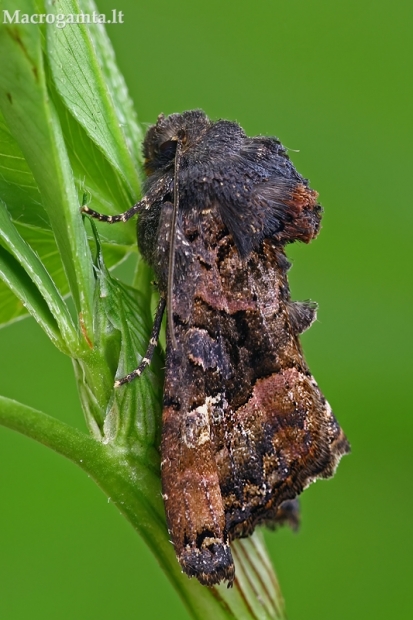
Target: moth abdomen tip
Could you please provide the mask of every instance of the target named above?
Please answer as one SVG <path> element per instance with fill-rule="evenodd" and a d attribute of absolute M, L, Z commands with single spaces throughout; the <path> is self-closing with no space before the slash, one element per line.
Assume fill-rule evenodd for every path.
<path fill-rule="evenodd" d="M 228 587 L 232 586 L 235 576 L 235 569 L 231 551 L 229 545 L 221 542 L 212 544 L 207 547 L 199 548 L 187 546 L 180 555 L 179 560 L 185 574 L 191 577 L 195 576 L 203 585 L 211 586 L 216 585 L 224 581 L 228 581 Z"/>

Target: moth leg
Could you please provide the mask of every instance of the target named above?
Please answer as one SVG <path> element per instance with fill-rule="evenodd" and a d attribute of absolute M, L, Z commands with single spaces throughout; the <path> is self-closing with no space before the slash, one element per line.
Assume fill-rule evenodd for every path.
<path fill-rule="evenodd" d="M 117 215 L 105 215 L 97 212 L 85 205 L 81 206 L 81 212 L 86 214 L 91 217 L 110 224 L 121 222 L 126 222 L 135 215 L 149 209 L 153 204 L 157 200 L 170 190 L 171 182 L 162 177 L 161 177 L 151 188 L 145 196 L 138 202 L 126 211 Z"/>
<path fill-rule="evenodd" d="M 124 377 L 115 381 L 114 387 L 116 388 L 126 383 L 130 382 L 141 375 L 145 369 L 151 362 L 155 349 L 157 345 L 164 311 L 166 303 L 164 296 L 161 296 L 157 309 L 148 346 L 145 354 L 141 362 L 137 368 Z"/>
<path fill-rule="evenodd" d="M 211 586 L 226 580 L 229 586 L 233 584 L 235 573 L 234 565 L 225 525 L 225 517 L 217 469 L 210 434 L 210 424 L 206 403 L 189 411 L 180 411 L 173 405 L 165 406 L 163 410 L 162 443 L 161 452 L 163 459 L 161 463 L 162 471 L 162 486 L 169 531 L 178 560 L 184 572 L 191 577 L 195 576 L 203 585 Z"/>
<path fill-rule="evenodd" d="M 81 206 L 81 212 L 86 214 L 91 217 L 110 224 L 121 222 L 126 222 L 136 214 L 142 211 L 144 209 L 149 207 L 148 202 L 146 196 L 143 199 L 134 205 L 129 209 L 121 214 L 115 215 L 107 215 L 101 214 L 91 209 L 86 205 Z"/>

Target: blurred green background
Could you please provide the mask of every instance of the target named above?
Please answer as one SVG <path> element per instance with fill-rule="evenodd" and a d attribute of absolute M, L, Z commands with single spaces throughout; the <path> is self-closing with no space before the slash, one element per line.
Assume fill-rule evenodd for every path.
<path fill-rule="evenodd" d="M 114 8 L 124 11 L 125 24 L 107 27 L 142 123 L 153 123 L 160 112 L 168 113 L 201 107 L 213 118 L 236 119 L 249 134 L 277 135 L 288 148 L 297 168 L 319 192 L 325 211 L 322 234 L 311 246 L 292 246 L 288 251 L 294 262 L 290 280 L 294 299 L 314 299 L 320 303 L 319 320 L 303 338 L 308 363 L 352 443 L 353 454 L 343 460 L 334 480 L 316 483 L 302 495 L 302 526 L 298 535 L 286 530 L 265 535 L 283 588 L 289 620 L 402 619 L 411 617 L 412 541 L 412 408 L 411 404 L 412 212 L 412 53 L 413 4 L 409 1 L 350 0 L 344 3 L 268 0 L 231 2 L 100 0 L 99 8 L 107 14 Z M 186 612 L 145 546 L 98 488 L 70 463 L 32 441 L 0 427 L 0 618 L 9 620 L 93 618 L 186 619 Z M 0 393 L 36 407 L 84 429 L 70 362 L 57 352 L 30 318 L 0 331 Z"/>

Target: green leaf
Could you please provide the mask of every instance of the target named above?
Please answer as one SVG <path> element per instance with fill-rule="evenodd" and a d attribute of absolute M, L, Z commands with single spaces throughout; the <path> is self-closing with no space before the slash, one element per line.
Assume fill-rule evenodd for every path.
<path fill-rule="evenodd" d="M 96 434 L 96 425 L 104 442 L 114 442 L 119 446 L 136 447 L 138 443 L 143 449 L 142 453 L 159 444 L 160 408 L 162 393 L 161 359 L 156 351 L 151 366 L 147 368 L 141 378 L 117 389 L 113 388 L 115 377 L 123 377 L 138 366 L 146 351 L 150 336 L 152 321 L 147 298 L 143 293 L 122 283 L 110 275 L 103 260 L 100 244 L 96 233 L 97 259 L 95 270 L 97 278 L 96 299 L 95 303 L 94 338 L 95 345 L 104 359 L 104 364 L 108 372 L 105 376 L 105 385 L 101 380 L 103 374 L 101 370 L 96 371 L 96 360 L 91 364 L 87 356 L 77 363 L 83 369 L 79 385 L 90 425 Z M 101 387 L 96 390 L 97 380 Z M 100 393 L 102 397 L 96 397 Z"/>
<path fill-rule="evenodd" d="M 41 196 L 35 180 L 31 171 L 17 142 L 11 134 L 0 112 L 0 195 L 7 205 L 13 220 L 23 222 L 29 225 L 50 230 L 50 223 L 46 212 L 42 204 Z"/>
<path fill-rule="evenodd" d="M 16 259 L 0 245 L 0 277 L 5 284 L 0 289 L 0 320 L 5 314 L 9 321 L 9 317 L 17 318 L 22 315 L 22 310 L 28 311 L 32 314 L 51 340 L 62 352 L 67 354 L 68 350 L 60 334 L 59 327 L 48 306 L 38 289 Z"/>
<path fill-rule="evenodd" d="M 42 205 L 41 196 L 31 171 L 18 144 L 10 132 L 0 112 L 0 193 L 21 236 L 33 249 L 39 257 L 62 295 L 67 295 L 70 291 L 58 248 L 52 232 L 47 214 Z M 130 206 L 115 171 L 79 125 L 61 104 L 59 111 L 64 120 L 62 127 L 65 137 L 79 195 L 88 192 L 96 210 L 118 213 Z M 135 222 L 131 222 L 127 226 L 109 226 L 98 223 L 101 236 L 106 265 L 110 268 L 121 262 L 131 250 L 131 243 L 136 249 L 136 239 Z M 28 315 L 28 310 L 2 280 L 0 286 L 0 326 Z"/>
<path fill-rule="evenodd" d="M 52 231 L 14 222 L 14 225 L 21 237 L 39 258 L 55 286 L 59 291 L 62 297 L 70 293 L 70 291 L 60 254 L 53 235 Z"/>
<path fill-rule="evenodd" d="M 107 213 L 119 213 L 131 205 L 130 192 L 125 184 L 124 176 L 114 169 L 100 149 L 91 141 L 82 127 L 64 107 L 52 88 L 52 100 L 57 109 L 77 189 L 79 200 L 74 202 L 75 211 L 72 220 L 73 228 L 76 228 L 77 208 L 85 193 L 89 196 L 95 209 Z M 1 116 L 0 125 L 1 152 L 0 157 L 0 190 L 2 196 L 7 197 L 9 208 L 14 221 L 43 229 L 50 229 L 50 222 L 47 213 L 42 204 L 42 199 L 34 176 L 17 141 Z M 97 57 L 110 86 L 111 95 L 116 104 L 116 112 L 128 135 L 128 144 L 137 156 L 140 152 L 141 135 L 123 79 L 116 67 L 112 48 L 103 44 L 107 37 L 105 32 L 102 36 L 101 26 L 92 27 L 92 41 L 98 51 Z M 43 235 L 44 249 L 41 241 L 42 233 L 32 232 L 37 252 L 45 261 L 50 272 L 62 294 L 67 294 L 67 284 L 58 254 L 62 253 L 64 266 L 69 278 L 74 266 L 67 251 L 72 235 L 62 230 L 62 218 L 57 218 L 61 200 L 57 199 L 53 201 L 54 226 L 59 245 L 54 248 L 52 239 Z M 130 250 L 129 246 L 136 243 L 135 223 L 131 222 L 124 226 L 111 226 L 98 225 L 104 241 L 124 246 L 109 254 L 105 248 L 105 256 L 108 267 L 123 259 Z M 4 300 L 3 308 L 8 311 L 1 313 L 2 321 L 8 321 L 23 315 L 25 311 L 12 294 L 6 291 L 4 285 L 0 285 L 0 297 Z M 29 36 L 31 31 L 40 29 L 30 26 L 25 27 L 14 25 L 8 28 L 16 41 L 24 41 L 27 37 L 35 52 L 39 51 L 39 41 Z M 86 329 L 90 334 L 90 321 L 81 306 L 87 306 L 87 292 L 80 278 L 79 287 L 75 286 L 72 277 L 71 288 L 80 288 L 79 294 L 74 290 L 76 304 L 83 317 Z M 75 254 L 80 271 L 87 273 L 86 254 L 82 252 Z M 32 67 L 32 74 L 39 74 L 38 67 Z M 5 89 L 6 98 L 12 97 L 12 93 Z M 19 4 L 21 11 L 30 13 L 29 8 L 25 9 Z M 13 3 L 8 3 L 10 12 L 14 9 Z M 25 231 L 20 230 L 23 237 L 27 240 Z M 43 186 L 49 188 L 46 178 Z M 8 43 L 4 28 L 3 35 Z M 70 189 L 70 181 L 66 188 Z"/>
<path fill-rule="evenodd" d="M 119 88 L 117 84 L 110 89 L 106 78 L 111 76 L 110 67 L 107 61 L 102 63 L 101 47 L 94 44 L 89 26 L 82 24 L 76 24 L 66 28 L 57 28 L 53 26 L 47 28 L 48 54 L 54 80 L 58 92 L 69 110 L 117 171 L 129 192 L 131 204 L 140 196 L 140 183 L 136 167 L 128 147 L 121 123 L 125 121 L 125 117 L 119 118 L 111 93 L 117 92 L 115 102 L 119 101 Z M 80 14 L 80 8 L 77 0 L 46 0 L 46 10 L 51 13 L 60 14 Z"/>
<path fill-rule="evenodd" d="M 21 236 L 37 253 L 60 292 L 62 296 L 67 295 L 70 291 L 58 248 L 50 227 L 50 222 L 41 201 L 41 196 L 32 173 L 18 144 L 10 132 L 0 112 L 0 193 Z M 79 195 L 87 192 L 90 196 L 95 209 L 104 212 L 119 213 L 130 206 L 123 186 L 116 173 L 100 151 L 59 101 L 57 101 L 63 131 Z M 131 220 L 128 225 L 110 226 L 98 223 L 101 236 L 106 265 L 110 268 L 121 262 L 131 250 L 131 243 L 136 249 L 136 224 Z M 0 286 L 0 326 L 28 315 L 28 310 L 2 280 Z"/>
<path fill-rule="evenodd" d="M 102 153 L 89 138 L 84 130 L 71 115 L 60 101 L 59 97 L 56 93 L 53 98 L 59 117 L 80 201 L 86 192 L 90 197 L 90 204 L 97 211 L 107 213 L 120 213 L 131 206 L 129 195 L 125 188 L 122 180 Z M 51 230 L 49 219 L 43 206 L 40 193 L 32 173 L 18 144 L 10 132 L 0 112 L 0 194 L 7 205 L 13 221 L 46 230 Z M 125 225 L 111 226 L 98 223 L 98 230 L 103 241 L 125 245 L 136 244 L 136 222 L 132 220 Z"/>
<path fill-rule="evenodd" d="M 15 227 L 22 238 L 32 249 L 39 258 L 61 295 L 63 297 L 69 294 L 69 287 L 57 246 L 52 232 L 38 228 L 15 223 Z M 8 323 L 29 315 L 28 310 L 16 296 L 12 290 L 2 281 L 0 281 L 0 327 Z M 102 244 L 103 253 L 105 257 L 105 261 L 109 269 L 117 265 L 124 260 L 130 250 L 130 246 L 122 246 L 111 244 Z"/>
<path fill-rule="evenodd" d="M 83 201 L 83 195 L 88 194 L 88 204 L 96 211 L 108 214 L 116 214 L 127 210 L 132 204 L 130 195 L 121 177 L 101 151 L 90 138 L 82 127 L 64 106 L 53 85 L 49 88 L 53 94 L 53 100 L 58 113 L 64 137 L 78 192 L 79 200 Z M 131 220 L 127 223 L 111 226 L 104 223 L 97 222 L 100 235 L 103 241 L 124 245 L 136 245 L 136 220 Z"/>
<path fill-rule="evenodd" d="M 11 133 L 17 142 L 31 170 L 42 197 L 42 202 L 46 210 L 57 242 L 77 311 L 81 316 L 87 332 L 92 332 L 92 305 L 94 282 L 86 236 L 79 210 L 79 203 L 59 121 L 54 107 L 47 92 L 43 63 L 39 28 L 33 25 L 14 24 L 3 24 L 0 30 L 0 56 L 7 59 L 0 75 L 0 107 Z M 29 0 L 8 0 L 8 11 L 20 9 L 22 13 L 35 14 L 34 3 Z"/>
<path fill-rule="evenodd" d="M 78 347 L 78 339 L 77 332 L 72 320 L 68 309 L 58 290 L 38 257 L 22 238 L 12 223 L 4 203 L 0 200 L 0 241 L 3 245 L 15 258 L 24 269 L 46 302 L 59 327 L 63 339 L 71 350 L 76 351 Z M 37 320 L 37 316 L 33 314 L 34 318 Z"/>
<path fill-rule="evenodd" d="M 231 550 L 234 558 L 238 587 L 243 596 L 238 599 L 222 585 L 217 588 L 222 597 L 234 612 L 235 617 L 244 617 L 248 612 L 255 618 L 259 618 L 263 620 L 285 620 L 284 609 L 284 604 L 276 576 L 264 544 L 262 533 L 258 528 L 251 537 L 235 540 L 231 545 Z M 241 608 L 236 609 L 235 604 L 241 604 Z"/>
<path fill-rule="evenodd" d="M 157 446 L 159 442 L 160 414 L 160 405 L 162 393 L 162 376 L 159 357 L 155 354 L 152 364 L 146 368 L 141 378 L 114 390 L 114 397 L 110 412 L 105 421 L 105 436 L 120 445 L 125 444 L 133 445 L 138 440 L 146 447 Z M 147 313 L 147 300 L 140 292 L 115 280 L 106 272 L 101 278 L 102 304 L 112 326 L 121 333 L 121 347 L 116 377 L 121 378 L 136 368 L 142 360 L 149 342 L 151 326 L 145 320 Z"/>
<path fill-rule="evenodd" d="M 97 57 L 111 95 L 119 123 L 124 133 L 127 145 L 135 163 L 142 163 L 142 141 L 143 137 L 141 129 L 138 124 L 136 112 L 131 99 L 123 76 L 120 72 L 117 66 L 114 51 L 110 40 L 103 24 L 90 24 L 88 27 Z M 79 6 L 84 13 L 94 14 L 92 12 L 98 10 L 96 5 L 93 0 L 79 0 Z"/>

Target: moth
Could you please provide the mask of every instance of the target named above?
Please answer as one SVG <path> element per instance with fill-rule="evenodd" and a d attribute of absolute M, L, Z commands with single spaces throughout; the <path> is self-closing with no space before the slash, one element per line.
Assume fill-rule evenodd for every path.
<path fill-rule="evenodd" d="M 163 402 L 161 454 L 163 496 L 170 536 L 183 571 L 209 586 L 225 581 L 233 584 L 235 572 L 230 546 L 232 540 L 250 535 L 259 524 L 275 525 L 297 520 L 295 499 L 312 481 L 332 476 L 342 455 L 350 451 L 348 442 L 305 362 L 298 335 L 315 321 L 317 307 L 311 302 L 291 302 L 287 276 L 289 266 L 284 245 L 295 241 L 310 242 L 319 232 L 322 211 L 315 192 L 295 169 L 279 140 L 261 136 L 249 138 L 237 123 L 224 120 L 210 121 L 203 111 L 197 110 L 158 118 L 157 123 L 149 128 L 143 146 L 147 179 L 143 199 L 123 214 L 108 217 L 83 206 L 84 213 L 110 223 L 125 221 L 138 213 L 138 246 L 144 258 L 154 270 L 161 296 L 147 353 L 138 368 L 116 382 L 117 387 L 139 376 L 150 361 L 157 342 L 163 314 L 167 309 L 166 366 Z"/>

